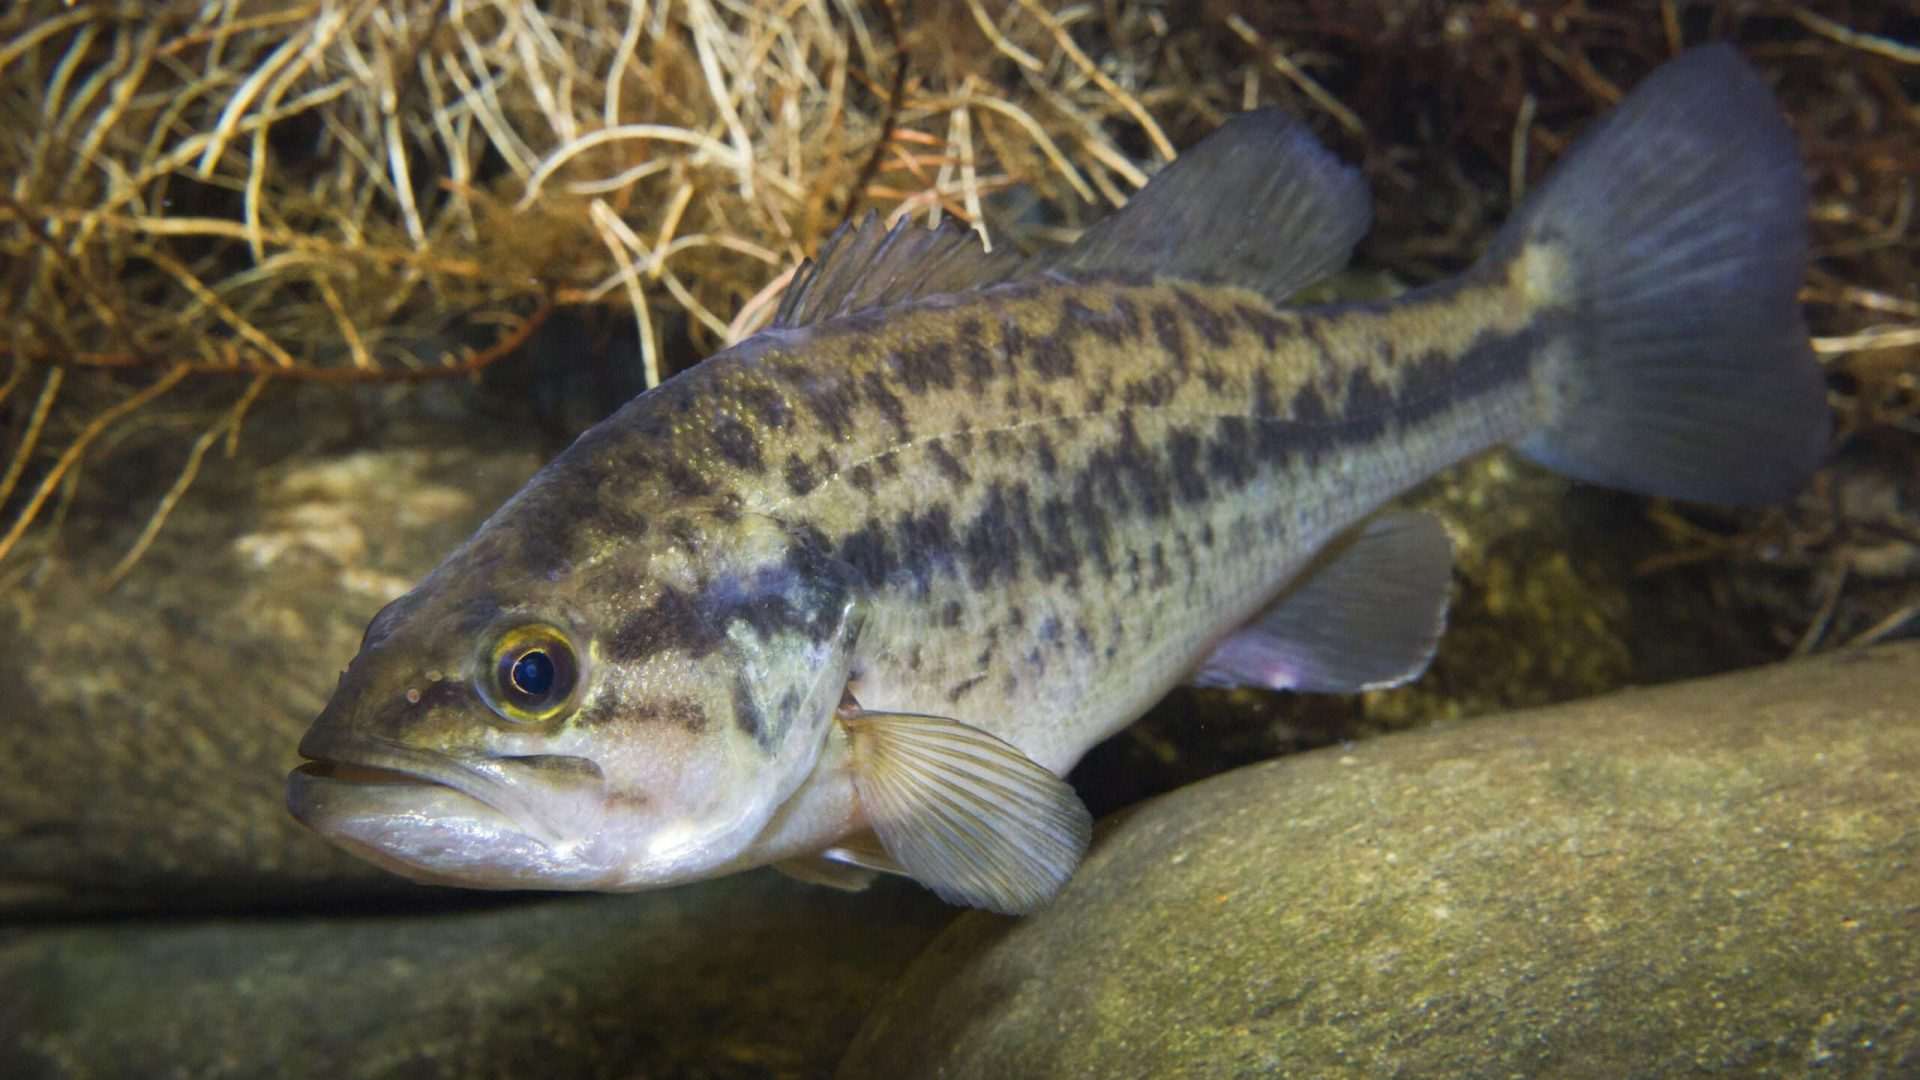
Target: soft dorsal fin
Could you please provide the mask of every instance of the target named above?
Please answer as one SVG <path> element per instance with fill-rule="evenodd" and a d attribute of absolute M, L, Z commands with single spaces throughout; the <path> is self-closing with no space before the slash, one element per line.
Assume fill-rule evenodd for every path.
<path fill-rule="evenodd" d="M 1344 266 L 1370 223 L 1370 195 L 1363 174 L 1337 160 L 1299 121 L 1276 109 L 1263 109 L 1234 116 L 1163 169 L 1119 211 L 1088 228 L 1071 248 L 1044 261 L 1045 267 L 1073 277 L 1110 273 L 1140 274 L 1241 285 L 1278 302 Z"/>
<path fill-rule="evenodd" d="M 1253 621 L 1218 645 L 1191 681 L 1200 686 L 1253 686 L 1311 692 L 1347 693 L 1399 685 L 1419 676 L 1430 662 L 1444 627 L 1451 577 L 1451 544 L 1442 524 L 1429 513 L 1399 512 L 1380 515 L 1337 543 Z"/>
<path fill-rule="evenodd" d="M 1028 260 L 1009 250 L 986 252 L 974 231 L 946 222 L 934 228 L 916 227 L 904 218 L 889 230 L 871 211 L 861 221 L 842 224 L 822 246 L 817 256 L 803 264 L 785 295 L 772 325 L 779 327 L 801 327 L 865 310 L 903 303 L 933 295 L 963 292 L 1020 276 L 1029 268 Z"/>

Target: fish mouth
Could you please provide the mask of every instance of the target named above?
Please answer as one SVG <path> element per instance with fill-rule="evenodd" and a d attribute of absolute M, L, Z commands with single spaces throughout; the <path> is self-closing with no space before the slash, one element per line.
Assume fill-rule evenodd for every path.
<path fill-rule="evenodd" d="M 306 761 L 288 775 L 287 807 L 294 818 L 348 852 L 415 881 L 475 888 L 570 888 L 589 871 L 568 854 L 578 831 L 548 820 L 541 794 L 598 796 L 601 770 L 588 759 L 551 755 L 464 760 L 392 745 L 317 743 L 310 736 L 299 749 Z"/>
<path fill-rule="evenodd" d="M 334 781 L 363 785 L 430 785 L 442 783 L 405 770 L 330 761 L 310 761 L 296 768 L 294 773 L 324 781 Z"/>

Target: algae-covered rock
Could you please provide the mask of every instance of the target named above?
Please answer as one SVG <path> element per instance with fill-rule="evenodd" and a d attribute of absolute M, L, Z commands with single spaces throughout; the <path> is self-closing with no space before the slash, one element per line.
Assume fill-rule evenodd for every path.
<path fill-rule="evenodd" d="M 802 885 L 766 871 L 669 891 L 632 896 L 562 898 L 433 915 L 216 921 L 119 922 L 0 931 L 0 1074 L 12 1079 L 152 1076 L 326 1078 L 515 1076 L 724 1077 L 817 1076 L 827 1074 L 873 999 L 951 915 L 936 899 L 901 881 L 855 896 Z"/>
<path fill-rule="evenodd" d="M 343 403 L 335 399 L 331 412 L 263 416 L 240 461 L 213 461 L 131 573 L 109 590 L 101 580 L 144 522 L 138 515 L 44 563 L 31 587 L 12 591 L 0 610 L 0 835 L 0 912 L 129 908 L 224 908 L 316 902 L 343 894 L 418 892 L 410 884 L 338 852 L 293 822 L 284 807 L 284 775 L 298 760 L 294 748 L 355 650 L 370 615 L 432 567 L 536 468 L 542 457 L 529 433 L 496 432 L 485 447 L 427 422 L 340 454 L 313 451 L 313 443 L 347 444 Z"/>
<path fill-rule="evenodd" d="M 841 1070 L 842 1077 L 1442 1076 L 1920 1075 L 1920 647 L 1903 645 L 1396 735 L 1239 770 L 1151 802 L 1106 824 L 1088 861 L 1052 908 L 1021 921 L 969 914 L 935 942 L 867 1024 Z"/>

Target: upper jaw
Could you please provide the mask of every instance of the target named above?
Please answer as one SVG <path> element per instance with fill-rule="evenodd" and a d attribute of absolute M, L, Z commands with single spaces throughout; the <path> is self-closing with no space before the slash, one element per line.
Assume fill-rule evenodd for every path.
<path fill-rule="evenodd" d="M 412 786 L 437 784 L 449 787 L 491 805 L 495 800 L 487 798 L 483 779 L 451 757 L 415 749 L 387 741 L 338 735 L 317 724 L 302 740 L 297 751 L 307 761 L 295 770 L 295 775 L 342 783 Z"/>

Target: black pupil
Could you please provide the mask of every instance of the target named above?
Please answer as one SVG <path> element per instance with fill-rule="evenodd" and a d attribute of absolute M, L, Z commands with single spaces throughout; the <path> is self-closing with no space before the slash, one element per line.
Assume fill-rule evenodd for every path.
<path fill-rule="evenodd" d="M 522 654 L 511 668 L 511 679 L 514 687 L 526 696 L 538 698 L 546 695 L 553 687 L 556 674 L 554 662 L 544 651 L 536 649 Z"/>

